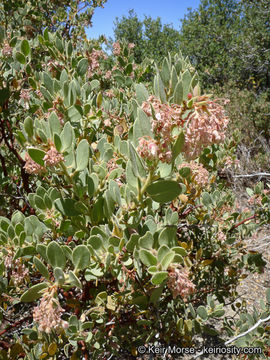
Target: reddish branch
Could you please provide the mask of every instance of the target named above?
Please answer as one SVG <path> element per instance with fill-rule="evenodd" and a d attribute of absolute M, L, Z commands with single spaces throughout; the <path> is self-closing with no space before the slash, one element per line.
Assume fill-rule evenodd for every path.
<path fill-rule="evenodd" d="M 20 325 L 24 322 L 30 319 L 32 319 L 32 316 L 28 316 L 18 321 L 13 324 L 10 325 L 5 329 L 0 332 L 0 336 L 1 336 L 13 328 L 14 328 Z"/>
<path fill-rule="evenodd" d="M 178 216 L 181 218 L 188 216 L 193 210 L 194 210 L 198 208 L 202 207 L 202 205 L 198 205 L 196 206 L 192 206 L 188 208 L 182 213 Z"/>
<path fill-rule="evenodd" d="M 255 218 L 259 215 L 255 214 L 254 215 L 247 218 L 232 226 L 230 230 L 228 231 L 230 232 L 246 222 Z"/>

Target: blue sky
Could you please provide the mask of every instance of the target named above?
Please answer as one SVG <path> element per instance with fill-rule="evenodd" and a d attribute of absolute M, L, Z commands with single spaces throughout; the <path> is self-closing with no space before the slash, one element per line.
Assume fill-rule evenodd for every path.
<path fill-rule="evenodd" d="M 104 9 L 100 8 L 96 8 L 93 18 L 93 27 L 86 31 L 89 38 L 97 38 L 98 36 L 103 34 L 107 37 L 113 37 L 113 29 L 114 27 L 113 22 L 117 16 L 121 19 L 122 15 L 128 16 L 128 11 L 133 8 L 138 17 L 143 20 L 144 15 L 150 16 L 155 19 L 159 16 L 161 19 L 163 24 L 172 23 L 175 29 L 179 30 L 181 25 L 180 20 L 187 12 L 187 8 L 191 7 L 193 9 L 197 9 L 201 0 L 107 0 L 104 6 Z"/>

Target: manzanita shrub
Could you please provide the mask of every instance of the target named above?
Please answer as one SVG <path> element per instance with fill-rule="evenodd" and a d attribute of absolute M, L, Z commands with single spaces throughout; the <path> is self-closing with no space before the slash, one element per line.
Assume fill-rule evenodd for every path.
<path fill-rule="evenodd" d="M 140 345 L 157 343 L 165 345 L 192 346 L 197 336 L 219 334 L 209 323 L 225 314 L 223 306 L 236 298 L 236 285 L 251 271 L 262 271 L 264 262 L 260 254 L 246 251 L 244 239 L 269 220 L 269 192 L 261 182 L 248 191 L 253 207 L 241 212 L 231 188 L 217 175 L 219 170 L 234 163 L 236 139 L 226 139 L 225 133 L 228 122 L 222 100 L 201 92 L 197 73 L 186 57 L 168 55 L 160 66 L 153 67 L 150 61 L 136 66 L 132 52 L 133 44 L 114 43 L 114 56 L 109 60 L 98 45 L 87 41 L 74 45 L 71 40 L 64 40 L 59 32 L 52 33 L 47 30 L 31 40 L 1 33 L 1 123 L 8 122 L 10 131 L 3 133 L 13 144 L 8 150 L 19 155 L 27 181 L 27 189 L 10 216 L 0 218 L 0 266 L 2 359 L 15 359 L 105 359 L 126 351 L 126 358 L 137 355 L 136 348 Z M 225 318 L 224 327 L 230 336 L 243 332 L 257 320 L 266 317 L 270 309 L 270 295 L 268 291 L 266 303 L 262 303 L 262 312 L 252 316 L 243 314 L 238 322 Z M 249 346 L 261 346 L 265 352 L 270 344 L 267 338 L 268 329 L 261 326 L 242 341 Z M 147 82 L 149 72 L 154 73 L 154 81 Z M 43 54 L 38 59 L 34 54 Z"/>

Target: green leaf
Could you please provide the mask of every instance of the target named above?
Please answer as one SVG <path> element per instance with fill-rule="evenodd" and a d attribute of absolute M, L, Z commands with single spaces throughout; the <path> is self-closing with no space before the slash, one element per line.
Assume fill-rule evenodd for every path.
<path fill-rule="evenodd" d="M 97 174 L 91 174 L 91 175 L 87 177 L 87 183 L 88 195 L 91 199 L 95 193 L 96 190 L 98 186 L 99 181 L 97 176 L 95 175 Z"/>
<path fill-rule="evenodd" d="M 147 266 L 149 267 L 150 266 L 157 265 L 157 260 L 155 256 L 148 250 L 144 249 L 141 249 L 139 252 L 139 257 L 142 263 Z"/>
<path fill-rule="evenodd" d="M 15 57 L 18 62 L 24 65 L 25 63 L 26 65 L 26 59 L 24 55 L 20 52 L 16 52 Z"/>
<path fill-rule="evenodd" d="M 114 201 L 115 202 L 120 206 L 121 206 L 121 196 L 119 186 L 115 181 L 111 180 L 110 180 L 109 184 L 109 188 L 110 194 Z"/>
<path fill-rule="evenodd" d="M 94 250 L 97 250 L 101 248 L 103 244 L 103 243 L 101 239 L 98 235 L 91 235 L 87 242 L 88 244 L 92 246 Z"/>
<path fill-rule="evenodd" d="M 154 239 L 152 234 L 148 231 L 147 231 L 145 235 L 139 239 L 139 246 L 147 249 L 151 249 L 153 247 Z"/>
<path fill-rule="evenodd" d="M 221 309 L 218 309 L 216 310 L 211 313 L 211 317 L 221 317 L 225 314 L 225 310 Z"/>
<path fill-rule="evenodd" d="M 135 87 L 136 97 L 139 104 L 140 105 L 142 105 L 143 102 L 148 100 L 149 96 L 149 94 L 147 90 L 143 84 L 136 84 Z"/>
<path fill-rule="evenodd" d="M 183 101 L 183 85 L 181 80 L 179 80 L 175 88 L 173 98 L 173 102 L 176 104 L 181 105 Z"/>
<path fill-rule="evenodd" d="M 75 271 L 80 270 L 82 270 L 88 267 L 90 263 L 90 253 L 86 245 L 80 245 L 75 247 L 72 253 L 72 261 L 75 266 Z"/>
<path fill-rule="evenodd" d="M 106 291 L 101 291 L 103 292 L 98 293 L 96 297 L 95 301 L 97 305 L 101 305 L 105 303 L 107 299 L 107 295 Z"/>
<path fill-rule="evenodd" d="M 182 177 L 187 178 L 189 177 L 191 173 L 191 169 L 188 167 L 182 167 L 179 171 L 179 173 Z"/>
<path fill-rule="evenodd" d="M 152 276 L 151 280 L 152 284 L 157 285 L 163 284 L 162 283 L 168 276 L 168 272 L 166 271 L 160 271 L 156 273 Z"/>
<path fill-rule="evenodd" d="M 34 129 L 33 125 L 33 121 L 31 117 L 26 117 L 26 119 L 24 121 L 24 128 L 27 134 L 30 138 L 33 137 Z"/>
<path fill-rule="evenodd" d="M 24 55 L 27 56 L 30 54 L 30 47 L 29 43 L 25 38 L 23 41 L 22 39 L 21 46 L 21 50 Z"/>
<path fill-rule="evenodd" d="M 33 261 L 35 266 L 37 269 L 42 275 L 43 276 L 44 276 L 48 281 L 50 277 L 49 272 L 47 268 L 39 258 L 35 257 L 34 257 Z"/>
<path fill-rule="evenodd" d="M 131 161 L 129 160 L 128 160 L 126 168 L 126 181 L 129 186 L 133 188 L 137 189 L 138 183 L 137 177 L 135 176 L 134 171 L 138 170 L 135 168 L 134 170 L 134 166 L 133 166 Z M 137 171 L 137 175 L 138 177 L 138 173 Z"/>
<path fill-rule="evenodd" d="M 192 78 L 191 83 L 192 88 L 194 89 L 195 87 L 199 82 L 199 77 L 197 71 Z"/>
<path fill-rule="evenodd" d="M 202 203 L 207 207 L 212 204 L 212 200 L 210 195 L 208 194 L 210 193 L 205 192 L 203 193 L 202 194 Z"/>
<path fill-rule="evenodd" d="M 63 43 L 61 39 L 57 36 L 55 42 L 56 47 L 60 53 L 63 53 L 64 51 Z"/>
<path fill-rule="evenodd" d="M 53 137 L 55 147 L 58 152 L 61 152 L 62 146 L 62 144 L 60 136 L 56 133 L 55 133 Z"/>
<path fill-rule="evenodd" d="M 99 80 L 95 79 L 90 82 L 91 88 L 93 90 L 98 89 L 100 87 L 100 83 Z"/>
<path fill-rule="evenodd" d="M 95 202 L 91 210 L 91 214 L 90 215 L 91 219 L 94 224 L 98 224 L 104 217 L 104 212 L 103 208 L 104 204 L 104 199 L 101 195 Z"/>
<path fill-rule="evenodd" d="M 99 92 L 96 99 L 96 104 L 97 108 L 99 108 L 100 110 L 102 103 L 103 99 L 102 92 Z"/>
<path fill-rule="evenodd" d="M 60 134 L 61 130 L 61 125 L 58 117 L 56 113 L 53 111 L 50 115 L 48 120 L 50 129 L 50 131 L 53 139 L 53 136 L 56 132 L 56 134 Z"/>
<path fill-rule="evenodd" d="M 180 184 L 175 181 L 171 180 L 159 180 L 149 185 L 146 189 L 146 191 L 153 200 L 160 203 L 165 203 L 170 202 L 176 198 L 177 196 L 181 194 L 182 190 Z"/>
<path fill-rule="evenodd" d="M 162 80 L 166 87 L 169 87 L 170 77 L 170 66 L 167 58 L 166 57 L 163 61 L 162 65 L 162 69 L 160 73 Z"/>
<path fill-rule="evenodd" d="M 5 38 L 5 31 L 3 27 L 1 25 L 0 27 L 0 44 L 3 43 L 3 42 Z"/>
<path fill-rule="evenodd" d="M 29 156 L 38 164 L 42 166 L 44 166 L 44 161 L 43 159 L 46 154 L 43 150 L 38 149 L 34 148 L 29 148 L 28 151 Z"/>
<path fill-rule="evenodd" d="M 62 214 L 66 216 L 76 216 L 80 215 L 80 212 L 76 210 L 75 205 L 76 201 L 72 199 L 66 198 L 67 199 L 59 198 L 57 200 L 56 198 L 54 205 L 58 211 Z"/>
<path fill-rule="evenodd" d="M 133 69 L 133 67 L 131 63 L 130 63 L 126 66 L 125 70 L 125 74 L 128 75 L 130 75 L 132 73 Z"/>
<path fill-rule="evenodd" d="M 76 171 L 78 171 L 78 172 L 83 170 L 88 166 L 89 158 L 89 144 L 87 140 L 86 139 L 82 139 L 84 140 L 81 140 L 76 150 L 76 166 L 77 164 Z"/>
<path fill-rule="evenodd" d="M 53 268 L 58 267 L 64 269 L 64 268 L 66 264 L 66 258 L 64 253 L 61 247 L 56 241 L 51 241 L 47 247 L 46 255 L 50 264 Z"/>
<path fill-rule="evenodd" d="M 49 286 L 47 285 L 49 284 L 42 282 L 44 283 L 39 283 L 35 285 L 30 288 L 23 294 L 22 295 L 20 299 L 21 302 L 32 302 L 36 300 L 42 296 L 42 295 L 41 291 Z"/>
<path fill-rule="evenodd" d="M 28 80 L 30 86 L 35 90 L 37 90 L 37 85 L 35 80 L 33 79 L 35 78 L 29 77 Z"/>
<path fill-rule="evenodd" d="M 165 255 L 161 262 L 162 270 L 167 270 L 167 269 L 172 262 L 173 262 L 175 255 L 176 254 L 172 251 L 171 251 Z"/>
<path fill-rule="evenodd" d="M 78 201 L 74 203 L 74 207 L 76 211 L 80 212 L 80 213 L 85 215 L 88 214 L 89 210 L 86 204 L 85 205 L 82 201 Z"/>
<path fill-rule="evenodd" d="M 160 248 L 158 250 L 157 258 L 159 263 L 161 262 L 165 255 L 169 253 L 170 251 L 169 247 L 168 246 L 164 244 L 165 245 L 160 246 Z"/>
<path fill-rule="evenodd" d="M 34 197 L 34 201 L 37 208 L 42 210 L 46 210 L 47 208 L 47 207 L 44 202 L 42 198 L 43 197 L 38 196 L 40 195 L 35 195 Z"/>
<path fill-rule="evenodd" d="M 70 41 L 72 40 L 68 41 L 67 48 L 67 55 L 69 58 L 72 54 L 73 50 L 72 42 Z"/>
<path fill-rule="evenodd" d="M 171 248 L 177 244 L 176 234 L 177 232 L 177 227 L 175 226 L 171 227 L 165 227 L 161 232 L 159 235 L 158 240 L 160 246 L 165 245 L 166 245 L 170 248 Z"/>
<path fill-rule="evenodd" d="M 68 83 L 69 79 L 68 73 L 67 73 L 66 69 L 63 69 L 60 76 L 60 81 L 62 88 L 64 88 L 64 84 L 67 83 Z"/>
<path fill-rule="evenodd" d="M 164 85 L 159 74 L 157 74 L 154 79 L 154 91 L 156 96 L 159 97 L 162 103 L 166 103 L 166 95 L 164 87 Z"/>
<path fill-rule="evenodd" d="M 133 130 L 133 139 L 135 146 L 137 146 L 140 138 L 144 136 L 148 136 L 153 137 L 153 135 L 151 129 L 151 125 L 150 120 L 144 111 L 140 108 L 138 108 L 137 113 L 137 117 L 134 123 Z"/>
<path fill-rule="evenodd" d="M 62 269 L 58 267 L 54 268 L 54 275 L 55 279 L 59 285 L 63 285 L 65 282 L 65 275 Z"/>
<path fill-rule="evenodd" d="M 131 143 L 129 141 L 129 157 L 131 161 L 132 166 L 132 170 L 133 174 L 137 177 L 141 176 L 143 179 L 146 175 L 146 173 L 140 157 L 139 156 L 137 152 Z M 137 178 L 136 180 L 136 188 L 137 186 Z"/>
<path fill-rule="evenodd" d="M 183 256 L 187 256 L 187 251 L 183 248 L 179 246 L 175 246 L 177 247 L 173 247 L 171 250 L 175 252 L 175 253 L 180 255 Z"/>
<path fill-rule="evenodd" d="M 78 277 L 76 276 L 74 272 L 70 270 L 69 273 L 69 280 L 71 284 L 72 285 L 81 289 L 82 289 L 82 284 Z"/>
<path fill-rule="evenodd" d="M 178 82 L 178 76 L 175 68 L 173 65 L 171 73 L 171 94 L 173 94 L 175 90 L 175 88 Z"/>
<path fill-rule="evenodd" d="M 202 318 L 203 320 L 207 320 L 208 318 L 208 314 L 206 308 L 204 306 L 200 306 L 197 308 L 197 312 L 198 316 Z"/>
<path fill-rule="evenodd" d="M 130 253 L 134 251 L 134 249 L 138 244 L 139 239 L 139 235 L 137 234 L 132 234 L 129 240 L 126 245 L 127 251 L 130 252 Z"/>
<path fill-rule="evenodd" d="M 71 150 L 72 144 L 74 140 L 75 137 L 73 128 L 69 122 L 67 122 L 64 127 L 60 136 L 63 148 L 62 147 L 62 151 L 64 151 Z"/>
<path fill-rule="evenodd" d="M 15 36 L 10 40 L 9 45 L 13 48 L 14 48 L 17 42 L 17 37 Z"/>
<path fill-rule="evenodd" d="M 80 76 L 84 76 L 86 74 L 88 67 L 88 59 L 84 58 L 80 60 L 77 67 L 77 74 Z"/>
<path fill-rule="evenodd" d="M 151 274 L 153 274 L 157 272 L 158 271 L 158 267 L 156 266 L 151 266 L 146 270 Z"/>
<path fill-rule="evenodd" d="M 190 70 L 186 70 L 182 75 L 183 92 L 183 98 L 186 99 L 188 94 L 190 90 L 191 80 L 192 80 L 191 75 L 189 71 Z"/>
<path fill-rule="evenodd" d="M 185 136 L 183 131 L 181 131 L 174 145 L 173 144 L 172 155 L 172 162 L 174 162 L 174 161 L 178 155 L 179 155 L 183 148 L 185 141 Z"/>
<path fill-rule="evenodd" d="M 163 290 L 163 286 L 159 286 L 161 287 L 155 288 L 150 297 L 150 303 L 156 304 L 159 300 L 162 294 Z"/>

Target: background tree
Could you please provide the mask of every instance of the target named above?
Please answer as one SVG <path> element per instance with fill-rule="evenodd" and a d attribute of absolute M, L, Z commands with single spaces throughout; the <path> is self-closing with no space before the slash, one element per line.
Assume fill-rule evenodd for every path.
<path fill-rule="evenodd" d="M 223 84 L 228 81 L 231 76 L 231 70 L 235 63 L 239 59 L 232 59 L 232 53 L 234 46 L 240 27 L 240 10 L 238 1 L 232 0 L 202 0 L 198 9 L 194 10 L 189 9 L 187 14 L 182 21 L 181 36 L 181 49 L 185 55 L 189 56 L 191 61 L 202 75 L 204 84 L 207 84 L 208 87 L 216 83 Z"/>
<path fill-rule="evenodd" d="M 233 54 L 240 60 L 239 63 L 240 68 L 239 74 L 244 82 L 246 81 L 248 85 L 253 84 L 259 92 L 269 89 L 270 83 L 270 0 L 261 0 L 255 3 L 250 0 L 244 1 L 242 0 L 240 6 L 242 7 L 241 26 L 241 31 L 237 40 L 236 38 Z"/>
<path fill-rule="evenodd" d="M 142 62 L 144 58 L 150 57 L 159 62 L 170 52 L 174 53 L 179 51 L 180 41 L 180 35 L 178 31 L 173 28 L 171 24 L 162 24 L 160 16 L 156 19 L 154 19 L 150 16 L 145 16 L 144 20 L 140 20 L 134 10 L 130 10 L 128 16 L 123 16 L 119 20 L 118 16 L 114 22 L 115 26 L 114 31 L 115 40 L 122 40 L 124 39 L 131 43 L 135 43 L 135 54 L 134 52 L 135 59 L 138 63 Z"/>
<path fill-rule="evenodd" d="M 252 88 L 256 83 L 256 88 L 260 90 L 265 90 L 269 85 L 270 34 L 269 30 L 270 6 L 269 0 L 264 0 L 256 2 L 252 1 L 224 0 L 202 0 L 198 9 L 189 11 L 182 21 L 181 36 L 181 49 L 185 55 L 189 56 L 191 60 L 203 77 L 203 83 L 209 87 L 216 83 L 223 85 L 229 81 L 232 81 L 240 87 L 245 87 Z"/>

